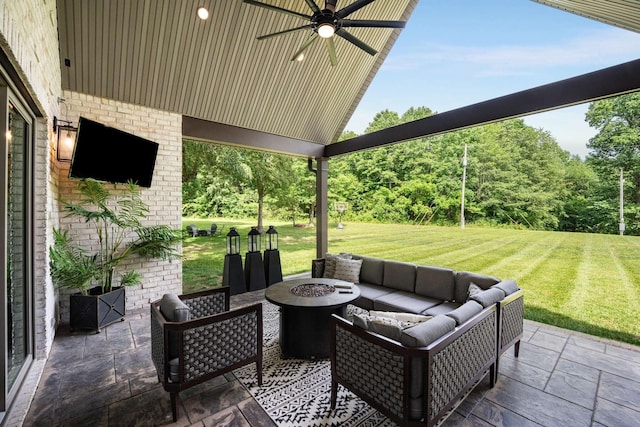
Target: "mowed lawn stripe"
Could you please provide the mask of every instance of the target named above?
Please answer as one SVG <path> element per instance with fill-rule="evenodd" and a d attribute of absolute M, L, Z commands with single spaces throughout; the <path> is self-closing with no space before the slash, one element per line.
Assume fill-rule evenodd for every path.
<path fill-rule="evenodd" d="M 527 278 L 530 272 L 545 262 L 550 258 L 555 256 L 555 252 L 562 242 L 560 236 L 553 235 L 549 233 L 532 232 L 524 235 L 519 249 L 510 253 L 500 253 L 501 256 L 497 262 L 487 268 L 487 273 L 502 278 L 507 278 L 512 279 L 519 283 L 521 287 L 528 287 Z"/>
<path fill-rule="evenodd" d="M 615 329 L 619 322 L 630 322 L 630 332 L 637 336 L 640 336 L 640 322 L 636 321 L 640 318 L 640 299 L 638 271 L 638 264 L 631 266 L 628 250 L 628 245 L 620 246 L 608 235 L 605 248 L 609 253 L 612 264 L 612 270 L 616 270 L 615 281 L 610 279 L 600 283 L 601 293 L 606 301 L 610 314 L 610 322 L 605 326 Z M 612 297 L 612 290 L 619 304 L 615 304 Z M 624 305 L 619 302 L 624 300 Z"/>

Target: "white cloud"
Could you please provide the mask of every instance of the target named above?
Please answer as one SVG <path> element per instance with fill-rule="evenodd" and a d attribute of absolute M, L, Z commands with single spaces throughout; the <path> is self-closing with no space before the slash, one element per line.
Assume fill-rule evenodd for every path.
<path fill-rule="evenodd" d="M 533 74 L 533 70 L 548 69 L 558 67 L 582 67 L 589 68 L 612 65 L 640 57 L 640 35 L 616 28 L 608 28 L 585 37 L 566 40 L 557 43 L 536 45 L 524 44 L 484 46 L 470 46 L 428 43 L 414 46 L 410 53 L 397 54 L 391 53 L 383 65 L 381 71 L 394 72 L 415 70 L 436 67 L 446 64 L 446 68 L 457 67 L 473 70 L 474 76 L 527 75 Z"/>

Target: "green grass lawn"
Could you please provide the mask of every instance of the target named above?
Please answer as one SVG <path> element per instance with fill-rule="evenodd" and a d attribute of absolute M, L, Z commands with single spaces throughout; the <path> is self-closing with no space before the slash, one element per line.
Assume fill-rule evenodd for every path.
<path fill-rule="evenodd" d="M 525 318 L 595 335 L 640 345 L 640 237 L 629 236 L 512 230 L 468 227 L 464 230 L 452 227 L 421 226 L 386 224 L 346 223 L 344 230 L 338 230 L 330 223 L 329 238 L 329 252 L 347 252 L 420 264 L 440 266 L 514 279 L 525 292 Z M 224 226 L 223 235 L 211 238 L 203 237 L 187 238 L 183 246 L 183 283 L 185 293 L 220 285 L 225 249 L 225 238 L 230 226 L 236 226 L 242 237 L 242 247 L 246 249 L 246 235 L 254 221 L 205 220 L 185 218 L 182 225 L 193 223 L 202 228 L 208 228 L 212 222 Z M 278 229 L 280 250 L 284 275 L 309 271 L 311 261 L 315 256 L 315 228 L 293 228 L 290 224 L 273 223 Z"/>

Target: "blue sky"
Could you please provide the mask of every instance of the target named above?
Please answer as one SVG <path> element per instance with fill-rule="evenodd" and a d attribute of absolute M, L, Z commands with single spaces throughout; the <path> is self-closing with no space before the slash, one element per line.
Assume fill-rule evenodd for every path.
<path fill-rule="evenodd" d="M 426 106 L 437 112 L 445 111 L 640 58 L 640 34 L 618 28 L 526 0 L 421 0 L 345 129 L 361 134 L 377 112 L 387 109 L 403 114 L 410 107 Z M 576 106 L 530 116 L 523 118 L 527 124 L 550 131 L 562 148 L 583 158 L 588 152 L 586 142 L 597 132 L 585 123 L 584 117 L 589 104 Z"/>

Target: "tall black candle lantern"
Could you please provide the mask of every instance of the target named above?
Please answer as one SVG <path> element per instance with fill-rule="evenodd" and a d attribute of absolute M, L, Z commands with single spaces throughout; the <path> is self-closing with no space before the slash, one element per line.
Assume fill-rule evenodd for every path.
<path fill-rule="evenodd" d="M 252 291 L 266 288 L 264 266 L 261 252 L 261 235 L 257 228 L 252 226 L 247 238 L 248 246 L 248 251 L 245 257 L 245 265 L 244 270 L 246 286 L 248 291 Z"/>
<path fill-rule="evenodd" d="M 266 236 L 264 256 L 264 264 L 266 285 L 268 286 L 275 283 L 283 281 L 279 250 L 278 249 L 278 234 L 274 226 L 270 226 L 266 232 Z"/>
<path fill-rule="evenodd" d="M 224 261 L 223 276 L 223 286 L 230 286 L 230 293 L 233 295 L 246 292 L 245 278 L 243 272 L 242 260 L 240 253 L 240 236 L 235 227 L 231 227 L 226 237 L 226 253 Z"/>

